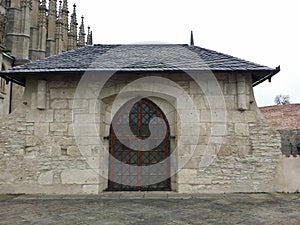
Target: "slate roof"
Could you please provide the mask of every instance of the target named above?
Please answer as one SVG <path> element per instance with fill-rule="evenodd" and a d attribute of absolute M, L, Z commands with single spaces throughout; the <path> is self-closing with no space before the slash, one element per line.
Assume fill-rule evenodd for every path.
<path fill-rule="evenodd" d="M 69 72 L 102 71 L 134 71 L 138 72 L 149 71 L 205 71 L 210 70 L 214 72 L 219 71 L 237 72 L 240 71 L 250 71 L 254 72 L 254 82 L 261 82 L 269 77 L 274 75 L 279 72 L 279 68 L 274 69 L 218 52 L 195 46 L 173 44 L 167 45 L 150 44 L 148 45 L 101 45 L 87 46 L 65 52 L 60 54 L 12 68 L 12 69 L 1 73 L 1 76 L 10 79 L 21 81 L 27 74 Z"/>

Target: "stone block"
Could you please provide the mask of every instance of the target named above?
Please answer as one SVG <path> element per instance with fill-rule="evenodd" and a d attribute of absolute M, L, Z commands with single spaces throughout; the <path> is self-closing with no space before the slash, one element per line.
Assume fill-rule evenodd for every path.
<path fill-rule="evenodd" d="M 178 172 L 177 176 L 187 177 L 189 176 L 193 177 L 197 176 L 197 170 L 193 169 L 182 169 L 179 171 Z"/>
<path fill-rule="evenodd" d="M 199 141 L 199 136 L 181 136 L 178 143 L 180 144 L 187 145 L 197 145 Z"/>
<path fill-rule="evenodd" d="M 200 122 L 200 112 L 199 110 L 195 110 L 191 109 L 192 110 L 188 110 L 182 109 L 184 110 L 179 110 L 177 114 L 182 123 L 196 123 Z"/>
<path fill-rule="evenodd" d="M 179 165 L 180 168 L 187 169 L 198 169 L 200 161 L 200 158 L 192 157 L 191 157 L 187 160 L 186 161 L 184 165 L 182 165 L 180 164 L 181 158 L 182 157 L 178 157 Z"/>
<path fill-rule="evenodd" d="M 53 81 L 49 81 L 49 87 L 54 89 L 55 88 L 76 88 L 78 81 L 74 80 L 64 81 L 60 81 L 57 80 Z"/>
<path fill-rule="evenodd" d="M 211 109 L 211 110 L 226 111 L 227 109 L 227 102 L 225 102 L 225 97 L 222 95 L 209 95 L 211 96 L 206 96 L 206 100 Z"/>
<path fill-rule="evenodd" d="M 53 184 L 53 172 L 51 171 L 46 171 L 48 172 L 43 172 L 39 175 L 38 179 L 38 183 L 42 185 L 49 185 Z"/>
<path fill-rule="evenodd" d="M 189 135 L 193 136 L 206 135 L 206 128 L 205 124 L 193 123 L 182 123 L 180 127 L 180 131 L 181 135 Z"/>
<path fill-rule="evenodd" d="M 88 157 L 87 156 L 86 161 L 91 169 L 99 170 L 100 166 L 99 157 Z"/>
<path fill-rule="evenodd" d="M 194 147 L 193 157 L 199 157 L 203 156 L 203 155 L 206 151 L 208 147 L 208 145 L 196 145 L 195 149 Z"/>
<path fill-rule="evenodd" d="M 234 125 L 235 133 L 236 135 L 243 136 L 248 136 L 249 134 L 249 128 L 248 124 L 244 123 L 237 123 Z"/>
<path fill-rule="evenodd" d="M 201 95 L 192 95 L 193 103 L 196 109 L 201 110 L 207 110 L 209 109 L 209 105 L 207 99 L 206 100 L 205 96 Z"/>
<path fill-rule="evenodd" d="M 56 99 L 52 101 L 51 102 L 50 107 L 53 109 L 67 109 L 69 108 L 68 101 L 66 100 L 60 100 Z"/>
<path fill-rule="evenodd" d="M 38 80 L 37 85 L 37 108 L 40 109 L 44 109 L 46 108 L 47 94 L 47 81 L 45 80 Z"/>
<path fill-rule="evenodd" d="M 212 118 L 211 111 L 209 110 L 201 110 L 200 113 L 200 122 L 203 123 L 211 122 L 211 116 Z"/>
<path fill-rule="evenodd" d="M 237 87 L 235 82 L 233 83 L 225 83 L 224 88 L 225 86 L 225 94 L 228 95 L 236 96 L 237 92 L 236 86 Z"/>
<path fill-rule="evenodd" d="M 244 123 L 248 122 L 246 120 L 245 114 L 246 116 L 247 111 L 242 111 L 232 110 L 228 110 L 227 112 L 228 118 L 227 116 L 228 122 L 237 123 Z"/>
<path fill-rule="evenodd" d="M 53 142 L 58 145 L 61 146 L 72 146 L 77 145 L 74 143 L 76 143 L 74 138 L 72 137 L 61 136 L 58 136 L 53 138 L 54 139 Z"/>
<path fill-rule="evenodd" d="M 99 194 L 99 185 L 83 185 L 82 190 L 83 193 L 86 194 L 92 194 L 94 195 Z"/>
<path fill-rule="evenodd" d="M 38 110 L 31 110 L 27 112 L 26 113 L 26 122 L 35 122 L 46 123 L 53 122 L 54 117 L 54 113 L 53 110 L 44 110 L 42 111 Z"/>
<path fill-rule="evenodd" d="M 207 92 L 205 94 L 208 96 L 212 95 L 215 96 L 219 96 L 223 95 L 223 91 L 221 86 L 219 82 L 215 79 L 210 79 L 212 80 L 208 80 L 208 85 Z"/>
<path fill-rule="evenodd" d="M 25 138 L 26 142 L 25 147 L 31 147 L 36 146 L 38 142 L 38 138 L 34 136 L 26 136 L 26 140 Z"/>
<path fill-rule="evenodd" d="M 92 99 L 93 100 L 89 100 L 89 104 L 88 108 L 89 106 L 89 111 L 87 112 L 94 114 L 92 113 L 96 113 L 99 114 L 100 112 L 100 106 L 99 101 Z"/>
<path fill-rule="evenodd" d="M 53 132 L 67 132 L 68 128 L 68 124 L 64 123 L 51 123 L 50 126 L 50 131 Z"/>
<path fill-rule="evenodd" d="M 99 182 L 99 175 L 95 170 L 89 169 L 82 170 L 76 169 L 67 169 L 69 170 L 64 170 L 61 175 L 62 184 L 98 184 Z"/>
<path fill-rule="evenodd" d="M 50 91 L 50 99 L 72 99 L 74 98 L 75 88 L 51 88 Z"/>
<path fill-rule="evenodd" d="M 34 128 L 34 135 L 39 136 L 48 136 L 49 134 L 49 123 L 35 123 Z"/>
<path fill-rule="evenodd" d="M 200 116 L 201 120 L 199 120 L 203 123 L 216 122 L 223 123 L 221 122 L 226 122 L 228 118 L 228 113 L 226 109 L 224 110 L 220 110 L 221 109 L 217 110 L 201 110 L 201 114 L 200 112 L 201 118 Z"/>
<path fill-rule="evenodd" d="M 257 122 L 257 116 L 256 112 L 250 111 L 246 111 L 245 114 L 245 118 L 246 122 L 251 123 Z"/>
<path fill-rule="evenodd" d="M 227 124 L 221 124 L 213 123 L 211 126 L 211 135 L 216 137 L 217 136 L 226 136 L 227 132 Z"/>
<path fill-rule="evenodd" d="M 96 123 L 97 121 L 96 116 L 98 115 L 94 114 L 76 114 L 74 115 L 75 123 L 78 124 L 92 123 Z"/>
<path fill-rule="evenodd" d="M 80 156 L 81 156 L 81 153 L 77 146 L 71 146 L 67 148 L 67 153 L 68 155 L 73 157 Z"/>
<path fill-rule="evenodd" d="M 77 137 L 92 137 L 99 136 L 99 128 L 96 123 L 90 123 L 86 122 L 88 123 L 74 123 L 73 126 L 74 132 Z"/>
<path fill-rule="evenodd" d="M 69 101 L 70 108 L 75 109 L 87 109 L 88 111 L 89 107 L 89 101 L 84 99 L 74 99 Z"/>
<path fill-rule="evenodd" d="M 217 155 L 222 157 L 226 156 L 230 156 L 234 154 L 235 156 L 238 152 L 238 147 L 235 145 L 222 145 L 220 148 L 219 152 L 216 154 L 219 154 Z"/>
<path fill-rule="evenodd" d="M 89 137 L 79 137 L 81 136 L 77 137 L 76 135 L 76 140 L 78 145 L 99 145 L 101 141 L 99 136 Z"/>
<path fill-rule="evenodd" d="M 15 151 L 15 155 L 18 156 L 24 156 L 25 152 L 24 149 L 19 149 Z"/>
<path fill-rule="evenodd" d="M 205 81 L 200 81 L 196 83 L 195 81 L 190 81 L 189 86 L 190 84 L 190 88 L 189 93 L 192 94 L 203 94 L 203 92 L 207 91 L 207 82 Z"/>
<path fill-rule="evenodd" d="M 55 110 L 54 117 L 55 121 L 58 122 L 72 122 L 73 120 L 72 110 Z"/>
<path fill-rule="evenodd" d="M 235 110 L 236 108 L 237 103 L 236 102 L 236 97 L 234 96 L 224 96 L 224 98 L 226 105 L 226 110 Z"/>

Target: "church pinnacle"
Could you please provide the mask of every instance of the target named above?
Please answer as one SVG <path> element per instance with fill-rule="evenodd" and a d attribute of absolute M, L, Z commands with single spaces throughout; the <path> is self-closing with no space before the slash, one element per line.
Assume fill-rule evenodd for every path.
<path fill-rule="evenodd" d="M 88 26 L 87 43 L 86 41 L 87 46 L 88 45 L 93 45 L 93 41 L 92 32 L 90 28 L 90 26 Z"/>
<path fill-rule="evenodd" d="M 82 16 L 81 19 L 82 19 L 81 24 L 79 28 L 79 34 L 78 47 L 83 47 L 85 44 L 85 37 L 86 33 L 85 35 L 84 22 L 84 16 Z"/>
<path fill-rule="evenodd" d="M 70 26 L 70 30 L 68 36 L 69 42 L 68 46 L 68 50 L 73 49 L 77 47 L 77 25 L 78 27 L 77 19 L 76 8 L 76 4 L 74 4 L 73 7 L 73 12 L 71 16 Z"/>

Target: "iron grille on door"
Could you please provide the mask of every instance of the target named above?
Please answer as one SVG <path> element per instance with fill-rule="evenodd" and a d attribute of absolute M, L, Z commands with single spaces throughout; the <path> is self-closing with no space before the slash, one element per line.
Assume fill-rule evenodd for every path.
<path fill-rule="evenodd" d="M 170 152 L 170 137 L 169 126 L 165 116 L 159 107 L 151 101 L 147 99 L 142 99 L 133 104 L 127 103 L 118 111 L 113 120 L 114 126 L 111 126 L 110 137 L 109 177 L 108 186 L 108 191 L 153 191 L 170 190 L 170 162 L 169 158 Z M 116 132 L 115 129 L 122 130 L 125 123 L 129 124 L 130 129 L 135 138 L 143 140 L 148 139 L 156 147 L 153 149 L 145 151 L 146 146 L 138 146 L 134 149 L 129 148 L 126 143 L 131 142 L 132 144 L 135 140 L 130 140 L 128 135 L 122 135 L 122 132 Z M 166 131 L 163 137 L 159 134 L 161 129 L 155 134 L 150 134 L 149 124 L 151 119 L 156 117 L 160 118 L 164 121 L 163 125 Z M 162 126 L 162 124 L 153 124 L 153 119 L 150 126 Z"/>

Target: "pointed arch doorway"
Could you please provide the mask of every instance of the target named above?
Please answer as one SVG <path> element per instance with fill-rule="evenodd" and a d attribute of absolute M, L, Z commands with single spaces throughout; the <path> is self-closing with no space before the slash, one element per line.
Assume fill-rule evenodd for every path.
<path fill-rule="evenodd" d="M 170 168 L 170 128 L 166 117 L 160 108 L 154 103 L 148 99 L 143 98 L 133 103 L 130 101 L 121 107 L 114 117 L 112 123 L 110 130 L 109 163 L 109 169 L 108 173 L 109 177 L 108 182 L 108 191 L 167 191 L 171 190 Z M 131 143 L 135 142 L 126 134 L 123 135 L 116 131 L 116 129 L 123 129 L 124 124 L 128 123 L 134 139 L 136 138 L 143 140 L 148 139 L 150 143 L 155 143 L 153 149 L 142 150 L 143 146 L 138 142 L 135 149 L 130 148 L 127 143 Z M 156 117 L 160 118 L 163 123 L 164 128 L 166 132 L 158 138 L 159 134 L 151 134 L 149 127 L 149 125 L 156 126 L 160 130 L 161 123 L 153 124 L 153 119 L 150 125 L 150 120 Z"/>

